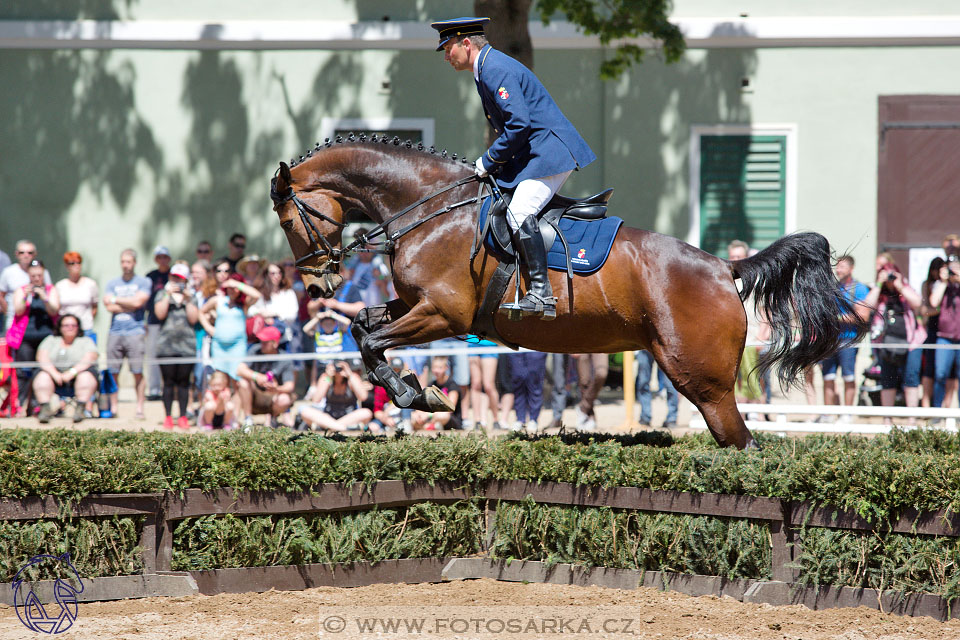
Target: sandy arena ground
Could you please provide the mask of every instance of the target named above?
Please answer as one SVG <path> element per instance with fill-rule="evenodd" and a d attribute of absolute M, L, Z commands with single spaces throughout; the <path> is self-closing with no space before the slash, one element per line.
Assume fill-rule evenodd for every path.
<path fill-rule="evenodd" d="M 926 617 L 913 618 L 881 613 L 866 608 L 813 611 L 800 605 L 781 607 L 742 603 L 729 598 L 696 597 L 644 588 L 633 591 L 598 588 L 475 580 L 442 584 L 404 585 L 377 585 L 352 589 L 318 588 L 297 592 L 278 592 L 143 599 L 79 605 L 78 620 L 61 637 L 83 640 L 128 639 L 159 640 L 285 638 L 542 638 L 546 637 L 617 638 L 808 640 L 860 640 L 947 639 L 960 638 L 960 619 L 942 623 Z M 11 607 L 0 606 L 0 637 L 11 640 L 37 638 L 37 634 L 22 626 Z M 408 633 L 402 622 L 398 632 L 385 632 L 380 620 L 388 624 L 391 618 L 411 624 L 423 619 L 423 627 Z M 361 632 L 359 624 L 371 625 Z"/>

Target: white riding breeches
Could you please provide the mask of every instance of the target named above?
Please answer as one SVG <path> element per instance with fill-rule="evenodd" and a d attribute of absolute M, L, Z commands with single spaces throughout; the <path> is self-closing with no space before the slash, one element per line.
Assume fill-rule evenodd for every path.
<path fill-rule="evenodd" d="M 541 178 L 524 180 L 517 184 L 508 210 L 507 219 L 512 230 L 516 232 L 527 217 L 537 214 L 559 190 L 573 170 Z"/>

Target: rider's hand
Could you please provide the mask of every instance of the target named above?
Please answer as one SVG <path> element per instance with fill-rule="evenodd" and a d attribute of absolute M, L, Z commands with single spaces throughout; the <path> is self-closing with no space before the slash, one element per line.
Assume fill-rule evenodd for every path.
<path fill-rule="evenodd" d="M 489 175 L 485 168 L 483 164 L 482 157 L 478 158 L 475 164 L 475 174 L 480 178 L 485 178 Z"/>

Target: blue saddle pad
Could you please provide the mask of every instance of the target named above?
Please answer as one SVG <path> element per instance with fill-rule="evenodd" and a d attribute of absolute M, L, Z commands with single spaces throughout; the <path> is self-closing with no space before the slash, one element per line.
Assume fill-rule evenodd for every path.
<path fill-rule="evenodd" d="M 574 273 L 581 275 L 588 275 L 600 269 L 606 261 L 619 228 L 624 223 L 620 217 L 611 216 L 603 219 L 590 221 L 561 218 L 558 223 L 559 228 L 565 237 L 570 250 L 571 265 Z M 558 236 L 547 254 L 548 268 L 560 271 L 566 271 L 566 259 L 563 244 Z M 480 212 L 480 226 L 483 227 L 491 204 L 491 196 L 487 196 L 483 201 Z M 484 241 L 486 248 L 495 255 L 503 257 L 496 247 L 489 231 Z"/>

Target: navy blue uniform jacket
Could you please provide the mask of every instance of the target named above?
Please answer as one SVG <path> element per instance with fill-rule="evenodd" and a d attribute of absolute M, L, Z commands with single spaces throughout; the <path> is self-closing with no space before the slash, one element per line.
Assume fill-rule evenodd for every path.
<path fill-rule="evenodd" d="M 479 52 L 477 87 L 488 119 L 498 137 L 482 157 L 485 169 L 496 176 L 498 184 L 505 189 L 515 187 L 521 180 L 541 178 L 586 166 L 596 159 L 595 155 L 534 74 L 519 61 L 486 45 Z"/>

